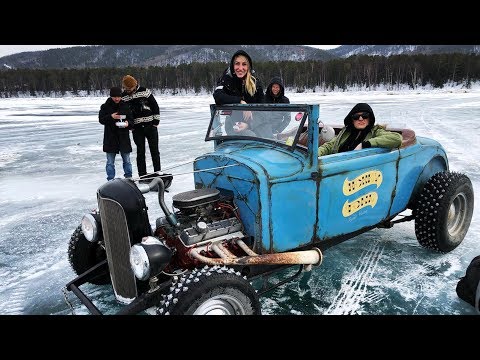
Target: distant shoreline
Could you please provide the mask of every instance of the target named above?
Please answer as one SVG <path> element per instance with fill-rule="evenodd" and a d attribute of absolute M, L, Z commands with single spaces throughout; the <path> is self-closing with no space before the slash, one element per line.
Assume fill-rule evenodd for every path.
<path fill-rule="evenodd" d="M 463 84 L 447 84 L 440 88 L 435 88 L 432 86 L 419 87 L 415 89 L 411 89 L 408 85 L 396 86 L 392 89 L 382 86 L 378 86 L 374 89 L 356 87 L 348 88 L 345 90 L 341 89 L 335 90 L 324 90 L 322 89 L 299 91 L 289 88 L 284 89 L 286 97 L 304 94 L 318 94 L 323 95 L 341 93 L 347 93 L 352 94 L 356 93 L 369 94 L 386 94 L 390 95 L 418 93 L 422 92 L 437 93 L 451 93 L 456 92 L 467 93 L 480 91 L 480 81 L 472 84 L 468 88 Z M 99 91 L 87 93 L 87 91 L 81 91 L 77 94 L 73 94 L 69 92 L 62 94 L 43 96 L 42 95 L 34 96 L 23 94 L 17 96 L 7 97 L 0 97 L 0 99 L 25 98 L 74 98 L 97 97 L 109 97 L 108 91 Z M 174 94 L 173 91 L 161 91 L 158 89 L 153 89 L 154 96 L 171 96 L 175 97 L 184 96 L 203 96 L 208 95 L 212 96 L 212 92 L 203 91 L 199 92 L 189 91 L 176 91 Z"/>

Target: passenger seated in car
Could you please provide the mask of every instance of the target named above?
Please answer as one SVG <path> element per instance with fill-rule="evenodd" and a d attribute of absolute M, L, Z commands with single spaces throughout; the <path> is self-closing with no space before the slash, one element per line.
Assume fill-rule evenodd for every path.
<path fill-rule="evenodd" d="M 318 156 L 322 156 L 336 153 L 373 147 L 390 148 L 388 149 L 399 148 L 402 144 L 402 137 L 399 133 L 388 131 L 383 126 L 375 125 L 375 117 L 372 109 L 367 103 L 358 103 L 353 107 L 344 120 L 345 127 L 341 129 L 339 133 L 335 137 L 318 148 Z"/>

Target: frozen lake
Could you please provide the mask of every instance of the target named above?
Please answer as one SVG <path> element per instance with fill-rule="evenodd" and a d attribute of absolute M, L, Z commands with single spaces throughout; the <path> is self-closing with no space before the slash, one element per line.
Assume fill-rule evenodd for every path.
<path fill-rule="evenodd" d="M 102 151 L 103 127 L 98 121 L 98 110 L 107 97 L 67 97 L 63 98 L 36 98 L 0 99 L 0 282 L 0 315 L 21 314 L 70 314 L 60 289 L 76 276 L 68 264 L 67 250 L 69 238 L 84 214 L 96 207 L 96 189 L 105 182 L 105 155 Z M 275 315 L 368 314 L 410 315 L 417 314 L 475 314 L 474 309 L 456 296 L 455 287 L 471 259 L 480 253 L 480 234 L 479 212 L 475 208 L 471 226 L 463 243 L 451 253 L 441 254 L 422 248 L 416 240 L 413 222 L 401 223 L 390 229 L 375 229 L 325 251 L 323 264 L 298 280 L 286 284 L 261 297 L 262 313 Z M 449 157 L 450 170 L 466 173 L 473 183 L 476 204 L 480 204 L 479 169 L 480 148 L 477 143 L 480 132 L 480 90 L 465 90 L 453 89 L 438 91 L 319 93 L 287 94 L 292 103 L 320 104 L 320 118 L 327 124 L 341 124 L 348 111 L 358 102 L 368 102 L 374 110 L 377 123 L 413 129 L 417 135 L 434 138 L 444 146 Z M 172 194 L 193 189 L 192 160 L 201 153 L 212 150 L 213 144 L 204 140 L 210 114 L 208 105 L 214 101 L 211 95 L 186 96 L 156 96 L 161 109 L 160 142 L 162 170 L 186 174 L 176 176 L 165 200 L 170 207 Z M 109 285 L 95 288 L 86 285 L 84 289 L 107 314 L 116 312 L 119 308 Z M 151 223 L 162 213 L 157 201 L 157 193 L 145 194 Z M 76 313 L 85 315 L 88 311 L 70 294 Z M 116 164 L 117 176 L 123 175 L 119 155 Z M 147 146 L 147 170 L 153 170 Z M 134 173 L 136 177 L 135 148 L 132 139 Z"/>

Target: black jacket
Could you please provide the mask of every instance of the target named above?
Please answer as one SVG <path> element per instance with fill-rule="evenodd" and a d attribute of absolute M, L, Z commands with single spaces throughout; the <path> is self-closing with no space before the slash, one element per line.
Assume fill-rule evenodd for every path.
<path fill-rule="evenodd" d="M 213 94 L 216 105 L 233 104 L 239 104 L 243 100 L 247 103 L 264 103 L 264 94 L 261 82 L 255 74 L 250 56 L 242 50 L 239 50 L 233 55 L 228 68 L 223 73 L 217 82 L 217 86 Z M 233 63 L 236 56 L 241 55 L 246 57 L 250 64 L 251 74 L 256 78 L 256 93 L 252 96 L 247 92 L 243 84 L 243 80 L 236 76 L 233 70 Z"/>
<path fill-rule="evenodd" d="M 160 112 L 158 104 L 156 100 L 153 95 L 151 90 L 144 87 L 138 86 L 135 92 L 131 94 L 128 94 L 125 92 L 122 93 L 122 100 L 129 105 L 132 112 L 135 126 L 146 125 L 158 125 L 160 122 Z"/>
<path fill-rule="evenodd" d="M 131 140 L 130 139 L 129 130 L 132 130 L 134 125 L 132 114 L 128 105 L 121 101 L 117 104 L 109 97 L 103 105 L 102 103 L 99 113 L 99 121 L 104 127 L 103 147 L 103 151 L 109 153 L 128 152 L 132 152 Z M 112 118 L 111 114 L 117 112 L 121 115 L 126 115 L 126 120 L 130 125 L 126 128 L 118 128 L 115 124 L 118 120 Z"/>

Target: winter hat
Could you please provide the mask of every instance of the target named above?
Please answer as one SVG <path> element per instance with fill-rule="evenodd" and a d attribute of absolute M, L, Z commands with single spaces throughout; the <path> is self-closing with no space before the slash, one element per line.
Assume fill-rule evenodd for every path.
<path fill-rule="evenodd" d="M 131 75 L 127 75 L 123 77 L 122 82 L 123 87 L 129 89 L 136 87 L 138 84 L 137 80 L 132 76 Z"/>
<path fill-rule="evenodd" d="M 369 112 L 370 115 L 368 128 L 373 127 L 373 126 L 375 122 L 375 118 L 374 113 L 372 109 L 368 104 L 364 103 L 358 103 L 353 107 L 345 118 L 344 121 L 345 126 L 350 126 L 353 122 L 352 118 L 351 116 L 356 113 L 361 112 Z"/>
<path fill-rule="evenodd" d="M 230 62 L 230 68 L 231 74 L 234 74 L 234 61 L 236 57 L 241 55 L 242 56 L 246 57 L 249 63 L 249 68 L 252 73 L 252 71 L 253 65 L 251 57 L 243 50 L 237 50 L 233 55 Z"/>
<path fill-rule="evenodd" d="M 122 91 L 123 90 L 119 87 L 112 87 L 110 90 L 110 96 L 113 97 L 121 97 Z"/>

